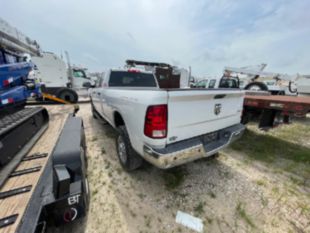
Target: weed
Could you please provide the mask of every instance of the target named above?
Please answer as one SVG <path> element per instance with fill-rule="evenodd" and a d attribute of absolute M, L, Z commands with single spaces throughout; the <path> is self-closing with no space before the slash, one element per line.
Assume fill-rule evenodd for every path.
<path fill-rule="evenodd" d="M 298 203 L 298 205 L 301 210 L 301 214 L 309 214 L 310 212 L 310 206 L 305 203 Z"/>
<path fill-rule="evenodd" d="M 206 219 L 208 223 L 208 224 L 212 224 L 213 220 L 212 218 L 207 217 Z"/>
<path fill-rule="evenodd" d="M 93 192 L 93 196 L 94 196 L 98 193 L 98 189 L 94 189 Z"/>
<path fill-rule="evenodd" d="M 249 216 L 248 215 L 245 210 L 242 206 L 243 205 L 239 202 L 236 207 L 236 211 L 239 216 L 248 224 L 252 227 L 255 228 L 256 228 L 256 227 Z"/>
<path fill-rule="evenodd" d="M 273 193 L 275 194 L 279 194 L 279 188 L 277 187 L 273 187 L 272 190 Z"/>
<path fill-rule="evenodd" d="M 111 164 L 108 160 L 105 166 L 105 169 L 109 169 L 111 165 Z"/>
<path fill-rule="evenodd" d="M 138 196 L 139 198 L 143 200 L 145 196 L 143 193 L 139 193 Z"/>
<path fill-rule="evenodd" d="M 117 168 L 116 169 L 116 170 L 119 175 L 122 174 L 123 170 L 123 169 L 119 167 Z"/>
<path fill-rule="evenodd" d="M 268 204 L 268 199 L 265 199 L 262 195 L 261 197 L 261 202 L 264 207 L 266 207 Z"/>
<path fill-rule="evenodd" d="M 183 167 L 177 167 L 163 172 L 163 178 L 165 183 L 165 187 L 169 190 L 173 190 L 180 186 L 184 181 L 186 173 L 184 169 L 181 168 Z"/>
<path fill-rule="evenodd" d="M 202 202 L 199 202 L 194 208 L 194 212 L 198 214 L 199 215 L 203 214 L 204 212 L 204 204 L 206 203 Z"/>
<path fill-rule="evenodd" d="M 209 191 L 208 194 L 211 198 L 215 199 L 216 198 L 216 194 L 212 191 Z"/>
<path fill-rule="evenodd" d="M 98 140 L 98 139 L 95 135 L 92 139 L 93 142 Z"/>
<path fill-rule="evenodd" d="M 149 217 L 145 216 L 144 215 L 145 221 L 146 228 L 147 226 L 149 228 L 151 223 L 151 219 Z"/>
<path fill-rule="evenodd" d="M 298 185 L 302 185 L 303 183 L 304 182 L 299 179 L 292 176 L 290 176 L 290 180 L 291 180 L 293 184 Z"/>
<path fill-rule="evenodd" d="M 256 183 L 257 185 L 266 187 L 267 185 L 265 181 L 263 180 L 256 180 Z"/>
<path fill-rule="evenodd" d="M 101 153 L 104 154 L 106 154 L 106 151 L 104 147 L 101 148 Z"/>
<path fill-rule="evenodd" d="M 131 216 L 135 218 L 137 216 L 136 213 L 134 213 L 131 209 L 130 212 Z"/>

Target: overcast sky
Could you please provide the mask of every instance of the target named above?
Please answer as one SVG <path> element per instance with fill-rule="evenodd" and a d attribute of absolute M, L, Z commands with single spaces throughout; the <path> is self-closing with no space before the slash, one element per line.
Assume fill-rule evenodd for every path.
<path fill-rule="evenodd" d="M 72 63 L 79 64 L 86 66 L 92 71 L 101 71 L 109 67 L 121 67 L 127 58 L 166 62 L 186 67 L 191 66 L 193 74 L 201 76 L 208 75 L 221 75 L 224 66 L 233 66 L 238 67 L 268 63 L 266 70 L 270 71 L 288 73 L 310 73 L 310 1 L 306 0 L 297 1 L 267 0 L 256 1 L 200 0 L 116 0 L 110 1 L 92 0 L 1 0 L 0 17 L 1 17 L 33 39 L 37 40 L 44 50 L 54 52 L 59 55 L 64 50 L 69 51 Z"/>

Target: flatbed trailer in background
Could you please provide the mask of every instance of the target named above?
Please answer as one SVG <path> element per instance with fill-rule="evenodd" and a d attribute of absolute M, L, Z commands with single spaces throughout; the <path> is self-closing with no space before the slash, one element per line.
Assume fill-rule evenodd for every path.
<path fill-rule="evenodd" d="M 82 119 L 74 115 L 76 114 L 61 113 L 67 106 L 57 106 L 57 111 L 49 114 L 49 126 L 45 131 L 40 138 L 36 138 L 35 142 L 30 145 L 26 144 L 21 147 L 18 153 L 10 161 L 0 168 L 1 181 L 0 188 L 0 232 L 44 232 L 47 227 L 51 225 L 58 225 L 71 222 L 85 215 L 88 208 L 89 196 L 88 185 L 86 177 L 86 165 L 87 167 L 85 137 L 83 123 Z M 9 149 L 8 144 L 4 149 Z"/>
<path fill-rule="evenodd" d="M 266 95 L 246 94 L 244 101 L 244 111 L 242 119 L 242 123 L 246 123 L 254 118 L 259 118 L 259 128 L 267 129 L 275 126 L 279 123 L 289 123 L 292 116 L 293 117 L 305 117 L 310 111 L 310 97 L 294 96 L 272 95 Z"/>

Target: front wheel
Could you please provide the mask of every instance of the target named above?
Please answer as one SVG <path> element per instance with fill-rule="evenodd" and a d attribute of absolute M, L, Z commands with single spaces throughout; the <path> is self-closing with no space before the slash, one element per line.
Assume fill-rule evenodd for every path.
<path fill-rule="evenodd" d="M 127 171 L 131 171 L 137 169 L 142 166 L 143 160 L 138 154 L 132 147 L 130 141 L 128 133 L 125 126 L 120 126 L 118 129 L 119 133 L 118 137 L 116 139 L 116 147 L 117 153 L 120 163 L 125 170 Z"/>
<path fill-rule="evenodd" d="M 57 94 L 57 97 L 64 100 L 69 102 L 72 103 L 77 103 L 78 101 L 78 96 L 76 92 L 74 90 L 66 88 L 61 89 Z"/>

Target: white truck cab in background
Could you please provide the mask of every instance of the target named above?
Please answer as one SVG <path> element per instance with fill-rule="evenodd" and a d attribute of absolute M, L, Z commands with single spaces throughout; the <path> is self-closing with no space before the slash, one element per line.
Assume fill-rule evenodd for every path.
<path fill-rule="evenodd" d="M 38 80 L 45 85 L 44 91 L 48 93 L 71 102 L 77 102 L 78 98 L 77 91 L 84 89 L 83 84 L 86 82 L 90 82 L 93 87 L 95 85 L 95 81 L 86 76 L 86 68 L 74 67 L 72 69 L 70 65 L 67 69 L 66 63 L 59 57 L 55 54 L 50 52 L 42 52 L 40 56 L 32 56 L 31 61 L 36 65 L 35 71 L 35 75 Z"/>

